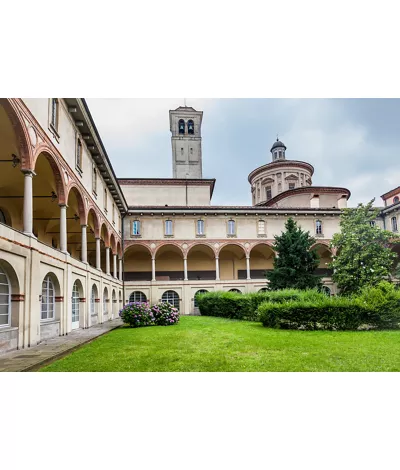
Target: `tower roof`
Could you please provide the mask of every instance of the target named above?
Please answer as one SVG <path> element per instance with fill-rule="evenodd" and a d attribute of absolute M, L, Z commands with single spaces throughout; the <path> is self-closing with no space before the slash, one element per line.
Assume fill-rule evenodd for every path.
<path fill-rule="evenodd" d="M 282 142 L 277 138 L 277 139 L 274 143 L 271 148 L 271 152 L 276 148 L 282 147 L 286 150 L 287 149 L 284 143 Z"/>

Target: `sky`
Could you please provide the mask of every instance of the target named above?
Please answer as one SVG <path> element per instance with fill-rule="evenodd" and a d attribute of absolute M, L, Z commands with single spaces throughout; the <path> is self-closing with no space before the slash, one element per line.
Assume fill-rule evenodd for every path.
<path fill-rule="evenodd" d="M 198 99 L 186 98 L 186 105 L 203 111 L 202 134 L 203 178 L 217 178 L 212 201 L 212 205 L 251 205 L 251 193 L 247 177 L 252 170 L 271 161 L 270 149 L 277 136 L 287 147 L 286 158 L 311 163 L 314 167 L 313 185 L 346 187 L 352 192 L 348 205 L 352 207 L 375 198 L 375 206 L 383 206 L 380 195 L 400 185 L 400 99 Z M 184 105 L 184 99 L 141 99 L 88 99 L 87 102 L 116 174 L 120 178 L 172 178 L 171 134 L 169 130 L 169 110 Z"/>

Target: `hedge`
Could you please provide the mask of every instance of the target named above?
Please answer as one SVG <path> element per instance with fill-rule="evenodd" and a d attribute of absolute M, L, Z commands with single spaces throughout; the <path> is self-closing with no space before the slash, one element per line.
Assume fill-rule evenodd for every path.
<path fill-rule="evenodd" d="M 305 290 L 288 289 L 279 291 L 267 291 L 245 294 L 223 291 L 208 292 L 203 294 L 199 294 L 196 298 L 201 315 L 256 321 L 258 317 L 257 309 L 261 303 L 266 302 L 281 303 L 293 300 L 301 300 L 303 301 L 326 298 L 326 294 L 313 290 Z"/>

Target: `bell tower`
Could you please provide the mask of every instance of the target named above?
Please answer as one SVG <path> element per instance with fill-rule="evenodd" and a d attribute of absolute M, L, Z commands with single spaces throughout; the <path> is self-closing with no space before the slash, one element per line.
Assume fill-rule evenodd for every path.
<path fill-rule="evenodd" d="M 202 169 L 201 128 L 203 112 L 194 110 L 194 108 L 185 106 L 169 111 L 172 149 L 173 165 L 173 178 L 192 179 L 202 179 Z"/>

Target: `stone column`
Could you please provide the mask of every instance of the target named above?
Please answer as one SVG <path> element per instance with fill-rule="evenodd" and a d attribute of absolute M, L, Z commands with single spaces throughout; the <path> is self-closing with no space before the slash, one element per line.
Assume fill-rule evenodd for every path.
<path fill-rule="evenodd" d="M 219 257 L 217 256 L 215 257 L 216 265 L 216 280 L 218 281 L 220 280 L 219 263 Z"/>
<path fill-rule="evenodd" d="M 117 254 L 113 254 L 113 274 L 114 278 L 118 279 L 117 274 Z"/>
<path fill-rule="evenodd" d="M 156 269 L 155 258 L 152 257 L 152 281 L 156 281 Z"/>
<path fill-rule="evenodd" d="M 250 256 L 247 255 L 246 258 L 247 277 L 247 280 L 251 280 L 250 269 Z"/>
<path fill-rule="evenodd" d="M 110 247 L 106 247 L 106 274 L 109 275 L 110 275 Z"/>
<path fill-rule="evenodd" d="M 23 212 L 23 230 L 26 235 L 33 236 L 33 176 L 36 174 L 31 170 L 23 170 L 24 176 L 24 189 Z"/>
<path fill-rule="evenodd" d="M 82 232 L 81 243 L 81 260 L 83 263 L 87 263 L 87 225 L 81 225 Z"/>
<path fill-rule="evenodd" d="M 101 270 L 101 249 L 100 238 L 96 238 L 96 269 Z"/>
<path fill-rule="evenodd" d="M 60 249 L 63 253 L 67 253 L 67 219 L 66 215 L 67 211 L 67 207 L 65 204 L 61 204 L 60 207 Z"/>
<path fill-rule="evenodd" d="M 185 281 L 188 280 L 187 262 L 187 258 L 184 258 L 184 279 Z"/>
<path fill-rule="evenodd" d="M 122 281 L 123 281 L 123 269 L 122 258 L 119 258 L 119 280 Z"/>

